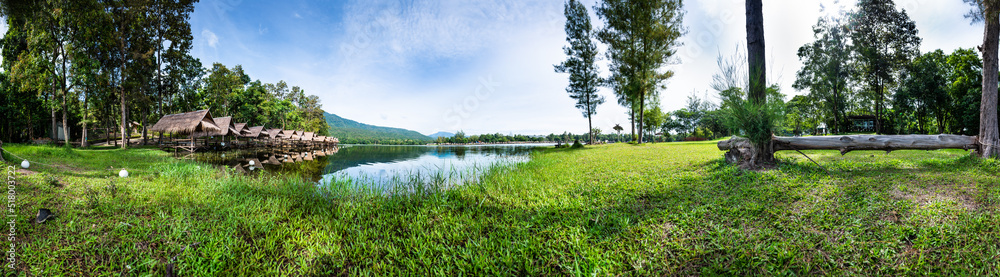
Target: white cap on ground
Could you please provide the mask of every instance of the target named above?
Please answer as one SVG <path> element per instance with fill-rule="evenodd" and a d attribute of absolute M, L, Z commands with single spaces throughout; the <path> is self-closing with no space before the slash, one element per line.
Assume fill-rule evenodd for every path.
<path fill-rule="evenodd" d="M 27 169 L 31 166 L 30 165 L 29 161 L 25 160 L 23 160 L 20 165 L 23 169 Z"/>
<path fill-rule="evenodd" d="M 128 177 L 128 173 L 129 174 L 125 169 L 122 169 L 119 173 L 118 175 L 122 178 Z"/>

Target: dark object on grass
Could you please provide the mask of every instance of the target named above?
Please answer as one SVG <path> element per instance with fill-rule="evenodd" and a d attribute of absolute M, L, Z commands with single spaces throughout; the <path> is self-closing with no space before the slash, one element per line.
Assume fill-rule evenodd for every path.
<path fill-rule="evenodd" d="M 56 216 L 49 209 L 41 208 L 40 208 L 36 217 L 35 223 L 43 223 L 50 218 Z"/>
<path fill-rule="evenodd" d="M 584 147 L 580 142 L 579 140 L 575 140 L 572 146 L 572 148 L 582 148 Z"/>
<path fill-rule="evenodd" d="M 177 276 L 175 272 L 175 265 L 172 263 L 167 264 L 167 265 L 163 276 L 168 277 L 172 277 Z"/>

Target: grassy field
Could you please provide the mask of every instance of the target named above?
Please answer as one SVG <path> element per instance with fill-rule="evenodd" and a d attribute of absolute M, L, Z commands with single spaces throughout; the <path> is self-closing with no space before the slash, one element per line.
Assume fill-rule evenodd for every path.
<path fill-rule="evenodd" d="M 548 149 L 534 154 L 530 163 L 491 169 L 478 183 L 438 193 L 383 195 L 332 193 L 297 177 L 246 177 L 202 164 L 175 160 L 159 150 L 72 150 L 54 147 L 5 145 L 6 149 L 36 162 L 28 173 L 17 173 L 17 265 L 21 276 L 75 275 L 80 276 L 160 275 L 171 266 L 182 276 L 299 275 L 726 275 L 1000 275 L 1000 161 L 973 159 L 964 151 L 853 152 L 842 157 L 835 151 L 806 152 L 825 168 L 818 167 L 798 154 L 781 153 L 782 165 L 776 170 L 749 173 L 724 164 L 713 142 L 634 145 L 618 144 L 575 149 Z M 31 224 L 38 207 L 50 208 L 59 216 L 44 224 Z M 129 178 L 116 177 L 123 165 L 132 172 Z"/>

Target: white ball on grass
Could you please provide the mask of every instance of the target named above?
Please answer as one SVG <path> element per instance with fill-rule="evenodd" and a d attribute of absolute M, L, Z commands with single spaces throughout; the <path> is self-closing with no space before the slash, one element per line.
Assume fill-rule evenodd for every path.
<path fill-rule="evenodd" d="M 255 161 L 251 160 L 249 161 L 249 165 L 254 166 L 255 165 Z"/>
<path fill-rule="evenodd" d="M 23 160 L 20 165 L 23 169 L 27 169 L 31 166 L 30 165 L 29 161 L 25 160 Z"/>
<path fill-rule="evenodd" d="M 119 173 L 118 175 L 122 178 L 124 178 L 128 177 L 129 173 L 124 169 L 122 169 Z"/>

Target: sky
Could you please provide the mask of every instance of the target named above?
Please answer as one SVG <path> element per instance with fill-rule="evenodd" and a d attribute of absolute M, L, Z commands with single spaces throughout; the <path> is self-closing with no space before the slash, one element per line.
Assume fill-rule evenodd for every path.
<path fill-rule="evenodd" d="M 251 78 L 272 84 L 281 80 L 320 97 L 324 110 L 361 123 L 410 129 L 426 134 L 463 130 L 469 134 L 494 133 L 513 134 L 586 133 L 588 122 L 565 91 L 568 75 L 554 72 L 553 66 L 566 58 L 561 49 L 565 44 L 563 0 L 410 0 L 274 1 L 218 0 L 198 2 L 190 20 L 195 43 L 191 54 L 208 68 L 217 62 L 228 66 L 241 65 Z M 718 56 L 729 57 L 745 44 L 745 8 L 742 0 L 684 1 L 686 35 L 673 63 L 667 67 L 676 73 L 660 93 L 660 105 L 665 112 L 683 108 L 691 94 L 719 101 L 710 87 Z M 769 81 L 778 83 L 787 96 L 807 93 L 792 89 L 796 71 L 802 66 L 796 55 L 797 48 L 814 40 L 812 29 L 818 18 L 853 8 L 855 0 L 772 0 L 764 2 L 764 25 Z M 983 25 L 971 25 L 963 16 L 970 8 L 960 0 L 896 0 L 897 7 L 904 8 L 918 27 L 922 52 L 941 49 L 948 53 L 959 47 L 968 48 L 981 44 Z M 613 92 L 602 88 L 600 92 L 607 100 L 593 117 L 594 127 L 609 133 L 616 123 L 628 127 L 627 110 L 616 103 Z M 603 25 L 592 9 L 598 0 L 584 0 L 596 28 Z M 606 75 L 606 61 L 598 62 Z M 7 29 L 0 23 L 0 34 Z"/>

